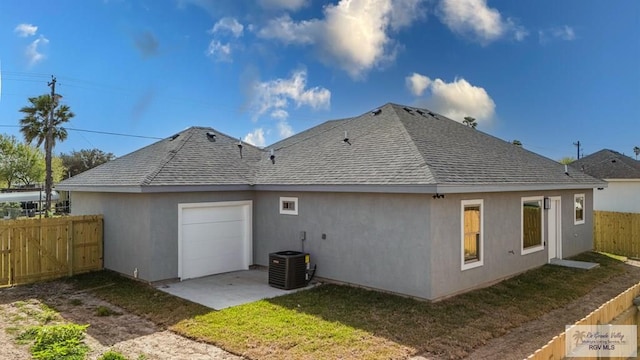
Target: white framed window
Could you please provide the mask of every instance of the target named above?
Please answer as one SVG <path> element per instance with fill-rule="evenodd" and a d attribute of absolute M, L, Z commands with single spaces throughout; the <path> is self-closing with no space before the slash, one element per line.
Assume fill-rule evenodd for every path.
<path fill-rule="evenodd" d="M 280 197 L 279 200 L 279 210 L 280 214 L 293 215 L 298 215 L 298 198 L 296 197 Z"/>
<path fill-rule="evenodd" d="M 576 225 L 585 223 L 585 213 L 584 209 L 585 205 L 585 194 L 575 194 L 574 197 L 574 224 Z"/>
<path fill-rule="evenodd" d="M 483 247 L 483 200 L 461 200 L 461 270 L 466 270 L 481 266 L 483 265 L 484 254 Z"/>
<path fill-rule="evenodd" d="M 527 254 L 543 250 L 544 248 L 544 224 L 543 220 L 544 216 L 543 205 L 543 197 L 525 197 L 521 199 L 521 255 Z"/>

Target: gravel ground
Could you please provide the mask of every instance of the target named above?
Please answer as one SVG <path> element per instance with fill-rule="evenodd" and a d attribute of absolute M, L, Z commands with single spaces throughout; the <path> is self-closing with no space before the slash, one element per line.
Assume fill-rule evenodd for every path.
<path fill-rule="evenodd" d="M 85 342 L 91 349 L 88 359 L 96 359 L 107 350 L 113 349 L 132 359 L 136 359 L 142 354 L 148 359 L 220 359 L 229 360 L 241 358 L 212 345 L 191 340 L 160 328 L 151 322 L 138 316 L 128 313 L 123 309 L 101 300 L 85 292 L 77 292 L 70 285 L 60 281 L 4 289 L 0 289 L 0 345 L 0 359 L 31 359 L 27 345 L 17 345 L 14 340 L 15 334 L 28 326 L 41 324 L 45 313 L 43 305 L 54 308 L 58 313 L 48 324 L 70 322 L 89 325 Z M 109 316 L 96 316 L 96 309 L 101 306 L 109 309 L 114 314 Z"/>

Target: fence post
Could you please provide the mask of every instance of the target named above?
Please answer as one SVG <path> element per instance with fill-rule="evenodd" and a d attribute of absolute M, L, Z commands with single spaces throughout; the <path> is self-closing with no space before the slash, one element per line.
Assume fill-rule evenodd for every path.
<path fill-rule="evenodd" d="M 8 286 L 13 286 L 13 279 L 14 267 L 15 267 L 14 263 L 14 259 L 12 247 L 12 239 L 13 227 L 9 226 L 7 230 L 8 230 L 8 254 L 9 276 L 8 282 L 9 282 Z"/>
<path fill-rule="evenodd" d="M 67 258 L 68 272 L 69 276 L 73 276 L 74 272 L 74 243 L 73 224 L 73 220 L 69 220 L 67 224 L 67 229 L 68 233 L 67 238 Z"/>

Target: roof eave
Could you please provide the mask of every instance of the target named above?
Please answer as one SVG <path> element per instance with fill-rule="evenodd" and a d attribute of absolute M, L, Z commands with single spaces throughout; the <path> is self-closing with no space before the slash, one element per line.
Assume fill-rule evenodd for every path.
<path fill-rule="evenodd" d="M 182 192 L 215 192 L 220 191 L 224 192 L 231 191 L 249 191 L 254 189 L 252 184 L 231 184 L 229 185 L 163 185 L 151 186 L 129 185 L 104 185 L 100 186 L 94 185 L 68 185 L 56 186 L 56 190 L 70 191 L 75 192 L 89 192 L 134 193 L 159 193 Z"/>
<path fill-rule="evenodd" d="M 437 187 L 439 193 L 467 193 L 490 192 L 505 192 L 540 191 L 563 190 L 571 190 L 603 188 L 607 187 L 607 182 L 598 182 L 596 183 L 558 183 L 542 184 L 538 183 L 526 184 L 442 184 Z"/>
<path fill-rule="evenodd" d="M 366 193 L 416 193 L 433 194 L 437 193 L 441 194 L 468 193 L 501 192 L 543 191 L 558 190 L 570 190 L 603 188 L 607 187 L 607 182 L 596 182 L 598 183 L 546 184 L 503 184 L 499 183 L 491 184 L 427 184 L 407 185 L 363 184 L 312 185 L 298 184 L 283 185 L 269 184 L 261 184 L 253 186 L 256 191 L 276 191 L 307 192 L 343 192 Z"/>

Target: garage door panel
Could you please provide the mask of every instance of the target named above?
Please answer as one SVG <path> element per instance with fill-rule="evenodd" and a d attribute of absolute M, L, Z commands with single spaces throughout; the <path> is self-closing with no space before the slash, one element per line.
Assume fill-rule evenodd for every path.
<path fill-rule="evenodd" d="M 183 209 L 183 216 L 182 223 L 185 224 L 204 223 L 213 222 L 236 221 L 243 221 L 245 216 L 244 211 L 241 207 L 232 207 L 209 208 L 191 208 Z"/>
<path fill-rule="evenodd" d="M 228 206 L 217 206 L 213 205 L 209 207 L 198 206 L 182 208 L 181 217 L 181 278 L 185 279 L 204 276 L 219 273 L 247 269 L 249 265 L 251 251 L 250 230 L 250 205 Z"/>

